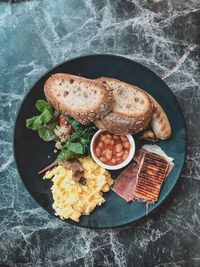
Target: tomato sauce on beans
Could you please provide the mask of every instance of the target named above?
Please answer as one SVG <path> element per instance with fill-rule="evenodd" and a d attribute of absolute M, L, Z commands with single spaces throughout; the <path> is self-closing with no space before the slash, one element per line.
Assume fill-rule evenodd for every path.
<path fill-rule="evenodd" d="M 94 150 L 95 154 L 100 161 L 108 165 L 117 165 L 125 161 L 129 154 L 130 148 L 130 143 L 126 135 L 115 135 L 108 132 L 101 132 L 97 137 L 94 143 Z"/>

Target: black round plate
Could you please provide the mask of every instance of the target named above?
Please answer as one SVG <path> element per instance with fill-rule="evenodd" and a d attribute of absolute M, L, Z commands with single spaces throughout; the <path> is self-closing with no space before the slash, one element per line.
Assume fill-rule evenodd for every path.
<path fill-rule="evenodd" d="M 15 158 L 19 173 L 25 185 L 29 192 L 42 207 L 51 214 L 54 215 L 54 211 L 52 208 L 52 196 L 50 191 L 51 181 L 44 181 L 41 176 L 36 173 L 55 159 L 54 148 L 54 142 L 45 142 L 40 139 L 36 133 L 30 130 L 25 127 L 25 120 L 30 117 L 36 114 L 35 103 L 38 99 L 45 98 L 43 90 L 45 81 L 54 73 L 63 72 L 94 79 L 102 76 L 115 78 L 140 87 L 148 92 L 159 102 L 166 112 L 171 124 L 173 133 L 171 138 L 157 143 L 169 156 L 174 158 L 175 166 L 170 174 L 166 179 L 162 187 L 159 199 L 155 205 L 149 205 L 149 213 L 159 206 L 169 194 L 175 185 L 181 173 L 184 164 L 186 153 L 186 131 L 184 118 L 178 103 L 175 97 L 167 85 L 157 75 L 147 68 L 142 65 L 123 57 L 112 55 L 91 55 L 73 59 L 59 65 L 47 73 L 33 86 L 24 99 L 18 113 L 15 126 L 14 135 L 14 150 Z M 69 219 L 65 221 L 79 226 L 91 228 L 107 228 L 116 227 L 128 224 L 145 216 L 146 210 L 146 204 L 136 201 L 128 203 L 111 191 L 105 194 L 106 202 L 101 207 L 97 207 L 93 213 L 89 216 L 82 216 L 79 223 L 75 223 Z"/>

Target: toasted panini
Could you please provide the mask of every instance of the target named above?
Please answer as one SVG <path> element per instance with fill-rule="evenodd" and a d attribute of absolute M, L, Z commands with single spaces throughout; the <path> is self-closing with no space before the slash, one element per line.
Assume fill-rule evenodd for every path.
<path fill-rule="evenodd" d="M 161 156 L 155 153 L 148 152 L 144 152 L 142 158 L 140 162 L 140 165 L 137 176 L 137 180 L 136 185 L 133 191 L 133 194 L 136 199 L 140 199 L 140 200 L 149 202 L 153 202 L 153 203 L 157 201 L 162 184 L 166 176 L 169 165 L 167 161 Z"/>

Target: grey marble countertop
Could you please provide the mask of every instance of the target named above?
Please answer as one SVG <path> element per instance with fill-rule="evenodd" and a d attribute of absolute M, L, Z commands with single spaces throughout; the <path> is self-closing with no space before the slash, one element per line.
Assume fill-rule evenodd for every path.
<path fill-rule="evenodd" d="M 0 137 L 0 266 L 31 266 L 35 267 L 64 266 L 86 266 L 175 267 L 183 266 L 194 267 L 200 266 L 200 131 L 200 90 L 199 86 L 200 76 L 199 62 L 200 58 L 200 4 L 199 0 L 134 0 L 130 1 L 108 0 L 59 0 L 55 1 L 43 0 L 35 0 L 26 2 L 22 1 L 18 3 L 0 2 Z M 162 77 L 177 97 L 185 115 L 188 131 L 188 154 L 184 170 L 175 190 L 164 204 L 155 212 L 144 219 L 127 227 L 113 230 L 103 230 L 99 231 L 77 228 L 62 222 L 53 217 L 41 208 L 29 195 L 22 183 L 17 172 L 12 153 L 12 132 L 17 109 L 23 97 L 36 80 L 49 69 L 61 62 L 70 58 L 91 53 L 111 53 L 121 55 L 142 63 Z"/>

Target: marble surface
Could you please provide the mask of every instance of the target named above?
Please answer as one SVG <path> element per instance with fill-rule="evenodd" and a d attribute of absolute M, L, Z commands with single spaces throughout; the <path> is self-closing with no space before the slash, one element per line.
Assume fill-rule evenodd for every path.
<path fill-rule="evenodd" d="M 134 0 L 130 1 L 108 0 L 59 0 L 55 1 L 43 0 L 31 1 L 10 1 L 0 2 L 0 147 L 0 266 L 40 267 L 59 266 L 86 266 L 141 267 L 195 267 L 200 266 L 200 133 L 200 90 L 199 86 L 200 76 L 199 62 L 200 58 L 200 37 L 199 33 L 200 25 L 200 0 Z M 112 230 L 95 231 L 74 227 L 58 220 L 49 215 L 37 205 L 24 188 L 17 172 L 12 153 L 12 132 L 17 109 L 23 97 L 33 83 L 44 73 L 56 64 L 73 57 L 92 53 L 110 53 L 122 55 L 137 61 L 150 68 L 163 78 L 178 98 L 186 119 L 188 130 L 188 154 L 184 171 L 174 191 L 161 208 L 146 218 L 128 227 Z"/>

